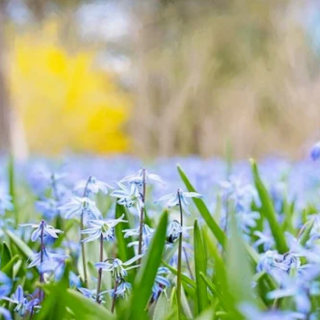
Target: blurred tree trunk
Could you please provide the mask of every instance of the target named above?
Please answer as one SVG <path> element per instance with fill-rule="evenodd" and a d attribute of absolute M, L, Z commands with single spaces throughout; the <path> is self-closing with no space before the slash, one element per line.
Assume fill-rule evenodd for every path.
<path fill-rule="evenodd" d="M 7 83 L 6 84 L 5 69 L 6 65 L 5 60 L 5 42 L 4 27 L 5 15 L 4 11 L 5 3 L 2 1 L 0 1 L 0 150 L 5 151 L 10 151 L 11 147 L 11 119 L 9 101 L 9 95 Z"/>

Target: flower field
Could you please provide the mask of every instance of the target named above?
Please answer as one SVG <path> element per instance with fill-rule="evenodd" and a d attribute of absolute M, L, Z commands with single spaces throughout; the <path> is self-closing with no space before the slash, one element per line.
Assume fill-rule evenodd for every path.
<path fill-rule="evenodd" d="M 305 319 L 314 320 L 320 318 L 320 216 L 318 212 L 320 201 L 320 146 L 315 145 L 309 158 L 299 162 L 290 162 L 279 159 L 266 159 L 258 163 L 254 160 L 238 162 L 226 160 L 204 160 L 196 157 L 160 159 L 148 164 L 131 157 L 117 157 L 109 158 L 70 156 L 67 160 L 57 161 L 37 158 L 21 164 L 11 158 L 1 158 L 0 175 L 0 271 L 0 313 L 3 319 L 152 319 L 156 320 L 183 319 L 209 320 L 214 319 L 282 320 Z"/>

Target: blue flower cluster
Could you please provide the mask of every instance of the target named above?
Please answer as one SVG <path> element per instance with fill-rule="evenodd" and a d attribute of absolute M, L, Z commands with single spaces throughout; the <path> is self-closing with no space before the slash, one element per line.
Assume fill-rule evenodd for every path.
<path fill-rule="evenodd" d="M 116 312 L 119 300 L 130 299 L 136 271 L 142 267 L 155 234 L 160 214 L 164 209 L 170 211 L 163 261 L 157 270 L 146 311 L 152 309 L 162 297 L 168 298 L 173 292 L 177 301 L 179 318 L 183 299 L 187 299 L 184 292 L 192 296 L 195 286 L 209 277 L 216 281 L 221 276 L 215 259 L 201 252 L 206 261 L 206 274 L 200 274 L 196 270 L 200 261 L 195 259 L 195 242 L 196 226 L 192 223 L 197 218 L 206 235 L 208 219 L 212 219 L 228 242 L 233 240 L 231 224 L 235 221 L 245 247 L 250 252 L 255 273 L 251 280 L 253 296 L 258 303 L 243 301 L 236 306 L 238 312 L 246 319 L 320 319 L 320 198 L 320 142 L 311 149 L 311 159 L 292 164 L 279 159 L 268 159 L 260 164 L 261 176 L 267 192 L 267 201 L 261 195 L 247 163 L 237 162 L 231 166 L 219 160 L 178 159 L 188 169 L 188 179 L 195 183 L 191 187 L 186 183 L 187 190 L 182 190 L 179 176 L 172 171 L 173 163 L 177 159 L 156 161 L 153 167 L 160 175 L 149 173 L 136 159 L 121 158 L 110 160 L 76 158 L 54 171 L 52 163 L 34 161 L 24 164 L 16 164 L 16 180 L 20 182 L 18 193 L 12 194 L 5 178 L 0 180 L 0 236 L 5 243 L 1 248 L 0 271 L 0 314 L 7 320 L 13 317 L 13 312 L 23 318 L 31 319 L 40 312 L 46 297 L 44 284 L 59 282 L 67 274 L 69 288 L 100 304 L 104 304 L 112 312 Z M 8 239 L 30 259 L 15 257 L 10 270 L 2 265 L 11 253 L 7 247 Z M 213 247 L 217 255 L 224 259 L 226 250 L 222 243 L 209 243 L 211 237 L 203 238 L 204 248 Z M 219 311 L 217 319 L 222 319 L 230 310 L 220 302 L 214 304 Z M 277 227 L 283 236 L 286 250 L 280 250 L 275 233 Z M 212 297 L 223 294 L 209 284 L 207 292 Z M 275 218 L 271 221 L 263 216 L 266 204 Z M 126 246 L 128 255 L 123 256 L 119 247 L 119 238 Z M 199 213 L 204 206 L 209 218 Z M 173 191 L 165 196 L 167 188 Z M 265 293 L 258 298 L 260 292 Z"/>

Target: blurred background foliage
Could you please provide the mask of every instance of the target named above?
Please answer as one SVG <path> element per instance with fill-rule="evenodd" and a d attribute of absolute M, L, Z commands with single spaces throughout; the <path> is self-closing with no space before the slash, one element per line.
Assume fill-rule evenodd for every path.
<path fill-rule="evenodd" d="M 295 157 L 300 155 L 307 140 L 318 138 L 320 114 L 319 42 L 320 8 L 318 2 L 309 0 L 258 1 L 254 0 L 148 1 L 57 1 L 47 0 L 9 1 L 1 0 L 0 52 L 0 113 L 1 140 L 3 148 L 11 148 L 23 157 L 30 152 L 44 154 L 56 154 L 62 151 L 89 152 L 97 153 L 122 152 L 145 156 L 166 156 L 195 153 L 204 156 L 223 155 L 227 145 L 231 146 L 235 157 L 260 156 L 275 153 Z"/>

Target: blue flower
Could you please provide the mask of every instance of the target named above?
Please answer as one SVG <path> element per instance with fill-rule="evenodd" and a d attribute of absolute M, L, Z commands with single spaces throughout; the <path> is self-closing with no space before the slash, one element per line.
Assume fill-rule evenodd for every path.
<path fill-rule="evenodd" d="M 170 208 L 175 206 L 179 206 L 181 200 L 181 205 L 184 212 L 190 215 L 191 214 L 188 207 L 189 207 L 189 202 L 186 200 L 189 198 L 202 198 L 202 195 L 198 193 L 194 192 L 183 192 L 183 190 L 178 188 L 177 192 L 172 193 L 162 197 L 156 201 L 154 202 L 156 203 L 162 201 L 167 201 L 167 207 Z"/>
<path fill-rule="evenodd" d="M 108 184 L 104 182 L 97 180 L 94 176 L 90 176 L 88 180 L 82 180 L 76 185 L 74 190 L 83 194 L 86 193 L 85 195 L 86 197 L 90 195 L 91 194 L 96 194 L 100 191 L 105 194 L 107 195 L 108 193 L 108 189 L 112 189 L 112 187 Z"/>
<path fill-rule="evenodd" d="M 36 241 L 43 235 L 43 237 L 48 236 L 52 237 L 53 238 L 58 238 L 58 234 L 63 232 L 63 231 L 56 229 L 52 226 L 47 224 L 43 219 L 39 224 L 22 224 L 19 226 L 24 227 L 30 227 L 35 228 L 31 236 L 31 241 L 35 242 Z"/>
<path fill-rule="evenodd" d="M 4 300 L 6 300 L 16 305 L 14 312 L 20 313 L 18 314 L 22 317 L 24 317 L 25 316 L 27 312 L 31 312 L 40 302 L 40 300 L 36 298 L 29 301 L 24 295 L 22 286 L 19 285 L 16 290 L 14 294 L 13 293 L 12 298 L 4 298 Z"/>
<path fill-rule="evenodd" d="M 102 215 L 98 208 L 96 206 L 95 202 L 90 199 L 86 197 L 72 197 L 69 201 L 69 202 L 59 207 L 60 212 L 64 215 L 65 219 L 71 219 L 76 217 L 80 217 L 83 214 L 86 219 L 102 219 Z"/>
<path fill-rule="evenodd" d="M 273 270 L 280 271 L 278 270 L 285 272 L 288 270 L 288 266 L 284 263 L 284 256 L 280 254 L 277 251 L 273 250 L 275 251 L 268 251 L 263 254 L 262 255 L 259 262 L 258 263 L 257 268 L 257 272 L 265 272 L 271 274 Z"/>
<path fill-rule="evenodd" d="M 97 294 L 97 289 L 89 289 L 81 287 L 78 288 L 78 289 L 85 297 L 90 299 L 96 301 L 96 296 L 97 298 L 96 292 Z M 102 303 L 106 302 L 102 300 L 102 295 L 103 295 L 109 291 L 104 291 L 99 293 L 99 301 Z"/>
<path fill-rule="evenodd" d="M 0 271 L 0 299 L 1 299 L 9 294 L 11 290 L 12 285 L 11 280 L 6 274 Z"/>
<path fill-rule="evenodd" d="M 320 286 L 319 282 L 313 280 L 319 276 L 319 270 L 317 265 L 313 267 L 307 267 L 304 273 L 296 276 L 291 276 L 287 274 L 276 275 L 276 281 L 280 284 L 280 288 L 270 292 L 267 294 L 267 298 L 272 299 L 276 299 L 286 297 L 292 297 L 296 304 L 296 307 L 299 312 L 306 315 L 310 312 L 311 308 L 311 301 L 310 296 L 320 296 Z"/>
<path fill-rule="evenodd" d="M 56 263 L 60 263 L 65 260 L 69 258 L 69 256 L 64 254 L 56 253 L 48 251 L 46 248 L 43 248 L 42 252 L 34 253 L 30 260 L 32 260 L 28 267 L 29 268 L 36 266 L 43 272 L 46 272 L 51 271 L 56 268 Z M 41 264 L 41 257 L 43 258 L 43 262 Z"/>
<path fill-rule="evenodd" d="M 119 198 L 118 199 L 118 203 L 125 206 L 129 208 L 135 205 L 139 211 L 144 207 L 144 205 L 142 197 L 136 184 L 131 184 L 129 189 L 126 185 L 125 185 L 119 182 L 120 183 L 117 183 L 120 188 L 121 189 L 115 190 L 111 193 L 112 198 L 113 197 Z"/>
<path fill-rule="evenodd" d="M 86 242 L 88 242 L 93 241 L 99 238 L 100 238 L 101 234 L 103 235 L 103 239 L 106 241 L 110 241 L 114 240 L 114 227 L 118 224 L 122 222 L 126 222 L 128 221 L 124 220 L 123 221 L 124 213 L 120 218 L 111 220 L 89 220 L 88 222 L 89 228 L 81 231 L 82 234 L 86 234 L 91 235 L 83 240 L 81 241 Z"/>
<path fill-rule="evenodd" d="M 0 307 L 0 315 L 2 315 L 3 316 L 5 320 L 12 320 L 11 314 L 10 311 L 2 307 Z"/>
<path fill-rule="evenodd" d="M 58 206 L 59 208 L 59 205 L 57 201 L 53 199 L 48 199 L 44 198 L 44 199 L 35 203 L 35 206 L 38 211 L 41 212 L 44 217 L 51 220 L 52 219 L 56 217 L 60 212 Z"/>
<path fill-rule="evenodd" d="M 240 304 L 239 308 L 244 315 L 246 320 L 258 320 L 256 319 L 263 320 L 301 320 L 305 319 L 305 315 L 297 312 L 285 311 L 274 310 L 266 311 L 261 311 L 254 305 L 247 303 L 244 303 Z"/>
<path fill-rule="evenodd" d="M 11 211 L 15 208 L 14 207 L 12 203 L 12 196 L 7 193 L 4 187 L 0 187 L 0 215 L 2 215 L 6 212 L 4 211 Z"/>
<path fill-rule="evenodd" d="M 144 224 L 143 223 L 142 230 L 142 251 L 143 253 L 146 252 L 152 237 L 155 230 L 149 227 L 148 225 Z M 140 231 L 140 227 L 136 227 L 138 228 L 131 229 L 127 229 L 123 230 L 124 234 L 124 237 L 127 238 L 133 236 L 139 236 Z M 128 246 L 134 246 L 139 245 L 139 242 L 137 241 L 133 241 L 128 244 Z"/>
<path fill-rule="evenodd" d="M 167 279 L 162 275 L 166 275 L 170 272 L 169 271 L 166 267 L 160 267 L 158 269 L 154 284 L 152 288 L 152 299 L 155 300 L 158 298 L 161 293 L 166 287 L 170 287 L 170 283 L 168 279 Z"/>
<path fill-rule="evenodd" d="M 188 230 L 193 229 L 193 227 L 181 227 L 180 223 L 176 220 L 169 222 L 169 224 L 167 230 L 167 241 L 170 243 L 174 243 L 179 237 L 182 232 L 182 236 L 187 238 L 189 237 Z"/>
<path fill-rule="evenodd" d="M 164 185 L 164 183 L 160 177 L 159 175 L 149 173 L 147 170 L 143 169 L 141 169 L 136 173 L 132 175 L 130 175 L 120 180 L 120 183 L 124 183 L 125 182 L 131 184 L 135 184 L 142 187 L 143 183 L 144 178 L 146 183 L 147 183 L 151 181 L 159 183 L 163 185 Z"/>
<path fill-rule="evenodd" d="M 310 152 L 311 157 L 313 160 L 314 161 L 318 160 L 320 157 L 320 142 L 318 142 L 315 144 L 314 145 L 311 150 L 311 154 Z"/>
<path fill-rule="evenodd" d="M 113 275 L 116 280 L 119 281 L 125 277 L 127 276 L 127 270 L 128 270 L 139 267 L 139 265 L 135 265 L 130 267 L 129 266 L 138 260 L 141 259 L 142 255 L 136 255 L 136 256 L 132 258 L 125 262 L 123 262 L 119 259 L 114 259 L 112 263 L 106 262 L 100 262 L 95 264 L 96 269 L 101 269 L 105 271 L 112 272 Z"/>
<path fill-rule="evenodd" d="M 116 289 L 113 289 L 109 290 L 111 297 L 117 297 L 115 298 L 121 297 L 123 298 L 131 289 L 132 288 L 131 284 L 125 281 L 121 280 L 121 283 L 118 285 L 117 285 Z"/>

